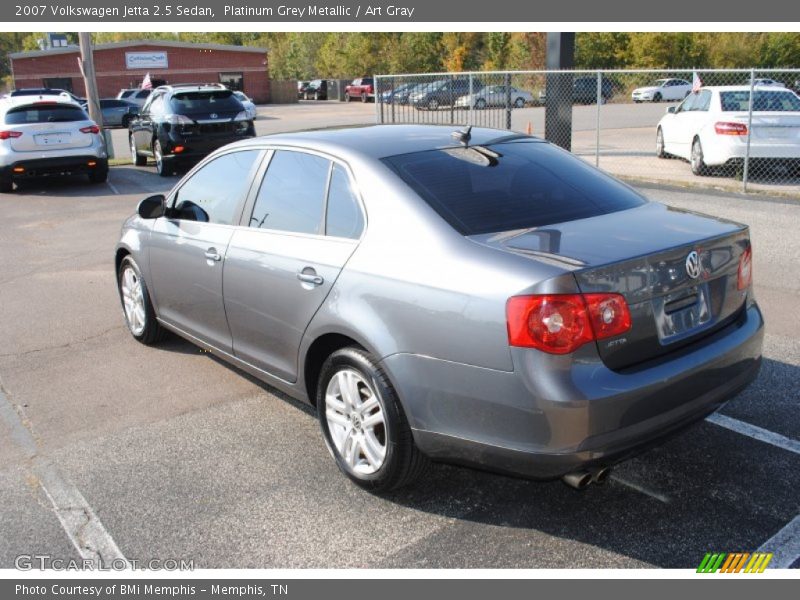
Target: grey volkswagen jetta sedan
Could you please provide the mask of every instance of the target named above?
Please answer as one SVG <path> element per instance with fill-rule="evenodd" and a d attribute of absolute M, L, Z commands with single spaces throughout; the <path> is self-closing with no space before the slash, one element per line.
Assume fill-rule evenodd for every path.
<path fill-rule="evenodd" d="M 417 479 L 431 459 L 533 478 L 560 478 L 577 488 L 606 478 L 610 467 L 713 412 L 756 377 L 761 363 L 763 319 L 752 292 L 752 254 L 747 226 L 649 202 L 631 188 L 545 141 L 489 128 L 454 132 L 452 127 L 395 125 L 275 135 L 226 145 L 197 165 L 165 196 L 146 197 L 123 226 L 116 252 L 117 279 L 127 325 L 136 340 L 152 345 L 170 330 L 290 395 L 317 407 L 322 435 L 338 467 L 357 484 L 375 491 L 399 487 Z"/>

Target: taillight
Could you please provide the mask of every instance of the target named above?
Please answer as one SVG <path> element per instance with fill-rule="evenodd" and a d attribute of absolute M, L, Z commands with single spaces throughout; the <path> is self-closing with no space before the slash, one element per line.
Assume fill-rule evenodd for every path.
<path fill-rule="evenodd" d="M 536 348 L 549 353 L 558 354 L 569 354 L 588 342 L 619 335 L 631 328 L 631 318 L 625 298 L 618 294 L 561 294 L 520 296 L 509 298 L 507 305 L 507 320 L 509 343 L 513 346 Z"/>
<path fill-rule="evenodd" d="M 715 122 L 715 130 L 718 135 L 733 135 L 738 136 L 743 135 L 747 135 L 748 131 L 747 125 L 736 122 Z"/>
<path fill-rule="evenodd" d="M 752 282 L 752 247 L 748 247 L 743 253 L 740 258 L 738 270 L 738 282 L 737 286 L 739 290 L 743 290 L 749 287 Z"/>
<path fill-rule="evenodd" d="M 0 140 L 5 140 L 13 138 L 18 138 L 23 135 L 23 132 L 6 130 L 2 130 L 4 131 L 0 131 Z"/>
<path fill-rule="evenodd" d="M 93 125 L 85 127 L 79 129 L 83 133 L 99 134 L 100 132 L 100 128 L 96 125 Z"/>

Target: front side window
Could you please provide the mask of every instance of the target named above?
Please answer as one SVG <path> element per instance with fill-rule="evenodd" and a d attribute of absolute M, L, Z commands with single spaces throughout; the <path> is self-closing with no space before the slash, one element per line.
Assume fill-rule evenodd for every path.
<path fill-rule="evenodd" d="M 254 165 L 260 154 L 260 150 L 244 150 L 223 155 L 207 163 L 197 171 L 192 176 L 179 190 L 174 203 L 174 216 L 179 219 L 226 225 L 238 224 L 239 205 L 244 199 L 250 187 Z"/>
<path fill-rule="evenodd" d="M 318 156 L 301 152 L 278 150 L 273 156 L 259 190 L 250 222 L 250 227 L 309 234 L 321 234 L 322 220 L 330 165 L 330 161 Z"/>

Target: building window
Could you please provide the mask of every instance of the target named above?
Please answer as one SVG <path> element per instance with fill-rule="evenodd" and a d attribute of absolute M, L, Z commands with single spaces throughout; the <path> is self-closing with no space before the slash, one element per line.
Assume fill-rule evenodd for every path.
<path fill-rule="evenodd" d="M 219 74 L 219 82 L 223 84 L 233 91 L 243 91 L 243 74 L 240 72 L 224 72 Z"/>
<path fill-rule="evenodd" d="M 43 81 L 43 86 L 47 88 L 56 89 L 61 89 L 69 92 L 73 92 L 72 78 L 44 78 Z"/>

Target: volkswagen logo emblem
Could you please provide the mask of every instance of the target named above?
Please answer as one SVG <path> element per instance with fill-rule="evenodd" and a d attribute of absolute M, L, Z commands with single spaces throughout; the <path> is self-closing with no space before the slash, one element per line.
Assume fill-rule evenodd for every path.
<path fill-rule="evenodd" d="M 685 266 L 687 274 L 692 278 L 695 279 L 699 277 L 701 272 L 700 259 L 699 254 L 695 251 L 691 251 L 688 255 L 685 262 Z"/>
<path fill-rule="evenodd" d="M 216 119 L 218 118 L 218 114 L 216 113 L 212 113 L 209 115 L 211 119 Z"/>

